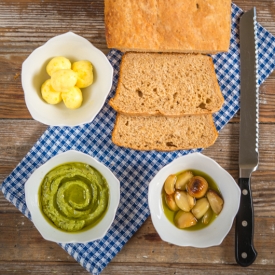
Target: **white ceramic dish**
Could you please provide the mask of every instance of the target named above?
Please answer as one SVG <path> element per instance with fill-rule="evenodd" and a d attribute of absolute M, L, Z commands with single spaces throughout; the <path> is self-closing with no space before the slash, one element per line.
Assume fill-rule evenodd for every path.
<path fill-rule="evenodd" d="M 218 164 L 214 160 L 199 153 L 194 153 L 181 157 L 180 157 L 161 169 L 152 180 L 149 186 L 149 191 L 148 195 L 150 212 L 153 224 L 161 239 L 169 243 L 180 246 L 189 246 L 201 248 L 219 245 L 231 229 L 234 218 L 238 211 L 239 207 L 241 191 L 235 181 L 227 171 L 226 171 Z M 183 229 L 179 229 L 167 219 L 163 211 L 161 195 L 162 190 L 165 179 L 171 174 L 189 169 L 199 170 L 209 175 L 216 183 L 224 199 L 224 205 L 222 211 L 212 223 L 203 229 L 192 231 L 188 231 Z"/>
<path fill-rule="evenodd" d="M 81 152 L 72 150 L 60 154 L 52 158 L 36 170 L 34 172 L 25 184 L 25 191 L 26 203 L 29 210 L 34 224 L 43 237 L 44 239 L 60 243 L 87 243 L 104 237 L 113 222 L 120 200 L 120 184 L 118 180 L 108 168 L 90 156 Z M 93 227 L 85 231 L 71 233 L 59 230 L 47 221 L 42 214 L 39 205 L 39 187 L 44 177 L 49 171 L 55 167 L 67 162 L 82 162 L 90 165 L 99 171 L 105 178 L 109 186 L 109 190 L 110 196 L 108 210 L 101 221 Z"/>
<path fill-rule="evenodd" d="M 101 109 L 109 93 L 112 86 L 113 73 L 113 69 L 106 56 L 86 39 L 71 32 L 54 37 L 49 40 L 42 46 L 34 50 L 24 62 L 22 66 L 22 74 L 21 79 L 24 92 L 26 105 L 30 113 L 34 119 L 44 124 L 54 126 L 75 126 L 91 122 Z M 94 83 L 90 86 L 82 90 L 83 96 L 83 102 L 80 108 L 73 110 L 66 108 L 63 102 L 56 105 L 47 104 L 42 98 L 40 92 L 41 86 L 45 80 L 51 78 L 46 72 L 46 66 L 51 59 L 56 56 L 63 56 L 68 58 L 71 62 L 83 60 L 88 60 L 94 65 Z"/>

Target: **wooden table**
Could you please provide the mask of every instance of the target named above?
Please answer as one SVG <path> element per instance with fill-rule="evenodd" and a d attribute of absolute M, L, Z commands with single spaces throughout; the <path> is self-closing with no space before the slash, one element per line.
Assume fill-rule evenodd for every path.
<path fill-rule="evenodd" d="M 0 96 L 0 183 L 6 178 L 30 149 L 47 127 L 33 120 L 26 107 L 21 84 L 21 64 L 33 50 L 44 43 L 53 36 L 70 31 L 85 37 L 106 54 L 108 51 L 105 40 L 104 25 L 104 11 L 103 0 L 90 1 L 58 0 L 0 0 L 0 75 L 1 79 Z M 255 221 L 255 232 L 254 243 L 259 255 L 254 264 L 246 269 L 236 265 L 234 254 L 234 225 L 220 246 L 205 249 L 183 248 L 168 244 L 161 241 L 152 224 L 150 217 L 104 270 L 101 274 L 266 274 L 275 274 L 275 137 L 275 73 L 273 73 L 260 88 L 260 137 L 259 142 L 260 162 L 258 170 L 252 175 L 252 189 L 254 201 Z M 30 221 L 0 194 L 0 274 L 89 274 L 57 244 L 44 240 Z M 213 158 L 237 180 L 238 176 L 238 157 L 239 115 L 237 114 L 221 132 L 217 141 L 213 146 L 202 152 L 206 155 Z M 235 3 L 246 11 L 255 5 L 257 7 L 258 21 L 275 36 L 275 0 L 236 0 Z"/>

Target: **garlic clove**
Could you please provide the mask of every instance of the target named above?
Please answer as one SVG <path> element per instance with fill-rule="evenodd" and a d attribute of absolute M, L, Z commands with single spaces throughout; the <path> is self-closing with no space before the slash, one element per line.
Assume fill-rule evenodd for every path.
<path fill-rule="evenodd" d="M 196 176 L 192 178 L 191 179 L 187 185 L 187 192 L 193 197 L 198 198 L 202 198 L 206 193 L 208 189 L 208 184 L 206 180 L 202 177 L 200 176 Z"/>
<path fill-rule="evenodd" d="M 195 206 L 196 202 L 196 198 L 192 197 L 191 195 L 186 192 L 188 201 L 189 204 L 191 209 Z"/>
<path fill-rule="evenodd" d="M 211 220 L 213 213 L 212 209 L 211 208 L 210 206 L 204 215 L 203 214 L 202 220 L 201 220 L 203 224 L 208 224 Z"/>
<path fill-rule="evenodd" d="M 194 216 L 198 219 L 199 219 L 205 214 L 208 209 L 209 209 L 210 205 L 207 199 L 206 198 L 202 198 L 196 201 L 196 205 L 193 207 L 192 212 Z"/>
<path fill-rule="evenodd" d="M 166 204 L 170 210 L 174 211 L 178 211 L 180 209 L 177 205 L 174 198 L 174 194 L 170 195 L 169 195 L 165 193 L 165 200 Z"/>
<path fill-rule="evenodd" d="M 177 176 L 173 174 L 171 175 L 169 175 L 165 181 L 164 185 L 164 189 L 166 193 L 166 194 L 170 195 L 174 193 L 175 189 L 175 183 L 177 179 Z"/>
<path fill-rule="evenodd" d="M 210 189 L 207 193 L 207 198 L 213 211 L 215 214 L 219 214 L 221 211 L 223 207 L 224 202 L 220 195 L 216 192 L 215 191 Z"/>
<path fill-rule="evenodd" d="M 185 191 L 181 191 L 177 190 L 175 193 L 175 201 L 178 207 L 182 210 L 188 212 L 191 210 L 191 205 L 190 205 L 188 197 L 186 192 Z"/>
<path fill-rule="evenodd" d="M 181 229 L 193 226 L 197 223 L 197 221 L 193 214 L 190 212 L 185 212 L 181 210 L 179 210 L 175 216 L 174 221 L 175 225 L 179 228 Z"/>
<path fill-rule="evenodd" d="M 186 171 L 184 172 L 183 172 L 178 175 L 177 174 L 177 179 L 175 184 L 175 188 L 179 190 L 186 190 L 186 185 L 193 176 L 193 173 L 190 171 Z"/>

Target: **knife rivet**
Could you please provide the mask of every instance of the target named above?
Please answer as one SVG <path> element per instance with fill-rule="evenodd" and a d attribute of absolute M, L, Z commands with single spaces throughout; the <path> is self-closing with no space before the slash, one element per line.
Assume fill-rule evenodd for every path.
<path fill-rule="evenodd" d="M 244 220 L 243 222 L 242 220 L 242 226 L 245 227 L 246 227 L 248 223 L 246 223 L 248 222 Z"/>
<path fill-rule="evenodd" d="M 247 195 L 248 194 L 248 190 L 247 189 L 243 189 L 242 192 L 243 195 Z"/>
<path fill-rule="evenodd" d="M 247 258 L 247 253 L 243 252 L 241 255 L 241 256 L 243 259 Z"/>

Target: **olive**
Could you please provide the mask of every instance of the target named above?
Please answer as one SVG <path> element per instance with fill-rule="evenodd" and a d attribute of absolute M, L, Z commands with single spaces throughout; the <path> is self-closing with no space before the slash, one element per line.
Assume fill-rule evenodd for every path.
<path fill-rule="evenodd" d="M 174 221 L 175 225 L 179 228 L 183 229 L 184 228 L 190 227 L 196 224 L 197 222 L 196 218 L 194 216 L 191 212 L 185 212 L 181 210 L 179 210 L 175 216 Z"/>
<path fill-rule="evenodd" d="M 179 209 L 179 208 L 176 203 L 174 197 L 173 193 L 172 195 L 169 195 L 165 193 L 165 200 L 166 204 L 170 210 L 174 211 L 178 211 Z"/>
<path fill-rule="evenodd" d="M 209 191 L 207 193 L 207 197 L 209 202 L 212 209 L 215 214 L 219 214 L 221 211 L 222 210 L 224 201 L 223 200 L 219 194 L 213 190 L 209 189 Z"/>
<path fill-rule="evenodd" d="M 187 193 L 188 192 L 177 190 L 175 193 L 175 201 L 177 205 L 180 209 L 184 211 L 189 212 L 193 206 L 191 203 L 192 203 L 192 201 Z"/>
<path fill-rule="evenodd" d="M 206 193 L 208 188 L 208 184 L 206 180 L 203 177 L 199 176 L 194 176 L 196 177 L 192 177 L 190 181 L 188 182 L 187 187 L 187 192 L 193 197 L 198 198 L 202 198 Z"/>
<path fill-rule="evenodd" d="M 208 224 L 210 221 L 212 217 L 213 213 L 213 212 L 210 206 L 204 215 L 203 214 L 202 220 L 201 220 L 203 224 Z"/>
<path fill-rule="evenodd" d="M 186 171 L 181 173 L 177 176 L 177 179 L 175 185 L 176 189 L 182 190 L 186 190 L 186 185 L 193 176 L 193 173 L 190 171 Z"/>
<path fill-rule="evenodd" d="M 175 183 L 177 179 L 177 176 L 173 174 L 172 174 L 170 175 L 169 175 L 165 181 L 164 185 L 164 189 L 167 194 L 170 195 L 174 193 L 175 189 Z"/>
<path fill-rule="evenodd" d="M 197 199 L 196 204 L 192 210 L 193 215 L 198 219 L 199 219 L 206 213 L 210 206 L 209 202 L 208 201 L 206 198 L 202 198 L 198 200 Z"/>

